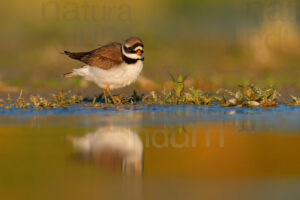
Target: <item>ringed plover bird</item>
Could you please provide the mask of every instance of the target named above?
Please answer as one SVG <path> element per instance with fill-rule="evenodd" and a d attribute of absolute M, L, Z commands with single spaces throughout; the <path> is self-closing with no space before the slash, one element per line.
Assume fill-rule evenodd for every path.
<path fill-rule="evenodd" d="M 121 169 L 124 174 L 129 175 L 140 175 L 143 173 L 144 157 L 144 149 L 143 144 L 140 138 L 137 133 L 130 129 L 125 127 L 119 127 L 111 126 L 109 127 L 102 127 L 95 131 L 96 132 L 89 133 L 79 138 L 69 137 L 74 146 L 74 148 L 78 150 L 86 160 L 91 160 L 95 164 L 101 167 L 109 168 L 114 169 Z"/>
<path fill-rule="evenodd" d="M 65 51 L 63 52 L 71 58 L 86 63 L 83 67 L 77 69 L 73 69 L 71 72 L 64 74 L 64 77 L 80 76 L 89 81 L 93 82 L 101 88 L 102 88 L 104 93 L 105 103 L 107 102 L 106 90 L 116 105 L 116 101 L 112 95 L 110 90 L 122 88 L 129 85 L 137 80 L 141 71 L 142 71 L 144 60 L 144 47 L 143 42 L 140 38 L 136 37 L 130 37 L 122 44 L 115 42 L 113 42 L 93 50 L 86 52 L 73 52 Z"/>

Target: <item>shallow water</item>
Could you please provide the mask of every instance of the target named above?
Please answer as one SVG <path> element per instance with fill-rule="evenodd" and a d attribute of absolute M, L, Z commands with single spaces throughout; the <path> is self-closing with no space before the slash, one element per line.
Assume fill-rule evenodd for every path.
<path fill-rule="evenodd" d="M 216 106 L 164 106 L 105 108 L 87 108 L 75 106 L 66 110 L 54 109 L 43 111 L 1 110 L 0 125 L 0 189 L 1 199 L 133 199 L 137 198 L 152 199 L 181 199 L 186 198 L 203 199 L 298 199 L 300 195 L 300 158 L 298 154 L 300 150 L 300 108 L 281 106 L 274 108 L 224 108 Z"/>

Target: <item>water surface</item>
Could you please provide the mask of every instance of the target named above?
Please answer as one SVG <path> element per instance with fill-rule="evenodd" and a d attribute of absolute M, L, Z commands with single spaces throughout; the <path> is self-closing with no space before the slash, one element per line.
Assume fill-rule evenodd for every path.
<path fill-rule="evenodd" d="M 152 199 L 180 199 L 184 198 L 205 199 L 298 199 L 300 195 L 300 158 L 298 154 L 300 147 L 300 107 L 287 107 L 283 105 L 275 108 L 224 108 L 216 106 L 207 107 L 201 106 L 163 106 L 108 108 L 83 108 L 79 106 L 72 107 L 66 110 L 54 109 L 43 111 L 1 110 L 0 125 L 0 189 L 1 199 L 133 199 L 137 198 Z"/>

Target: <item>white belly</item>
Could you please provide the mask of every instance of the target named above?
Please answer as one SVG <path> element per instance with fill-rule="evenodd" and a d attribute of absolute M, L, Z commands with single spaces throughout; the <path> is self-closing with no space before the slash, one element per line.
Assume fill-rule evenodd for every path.
<path fill-rule="evenodd" d="M 91 81 L 98 85 L 101 88 L 106 88 L 109 83 L 110 89 L 116 89 L 124 87 L 136 81 L 143 67 L 143 63 L 142 61 L 138 61 L 134 64 L 129 65 L 125 63 L 113 68 L 108 70 L 104 70 L 100 68 L 91 66 L 83 66 L 82 68 L 76 69 L 73 70 L 75 74 L 84 77 L 86 80 Z"/>

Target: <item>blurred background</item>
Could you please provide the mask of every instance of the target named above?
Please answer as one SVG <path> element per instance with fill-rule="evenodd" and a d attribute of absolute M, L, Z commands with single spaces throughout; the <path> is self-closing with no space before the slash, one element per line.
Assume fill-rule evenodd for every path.
<path fill-rule="evenodd" d="M 0 92 L 18 93 L 22 89 L 26 91 L 50 92 L 60 89 L 72 89 L 83 92 L 85 87 L 97 88 L 79 78 L 69 79 L 63 79 L 61 75 L 82 64 L 61 54 L 62 50 L 83 51 L 90 50 L 112 41 L 123 41 L 130 36 L 139 36 L 145 41 L 145 61 L 142 80 L 130 88 L 135 88 L 139 90 L 168 88 L 169 73 L 189 75 L 188 84 L 204 90 L 214 90 L 221 87 L 232 88 L 239 84 L 246 84 L 252 82 L 265 86 L 274 85 L 285 90 L 298 90 L 300 86 L 300 40 L 299 36 L 300 4 L 295 1 L 285 0 L 272 1 L 256 0 L 229 0 L 225 2 L 220 0 L 163 0 L 140 1 L 100 0 L 34 0 L 20 1 L 1 1 L 0 11 L 0 21 L 1 25 L 0 38 Z"/>

